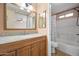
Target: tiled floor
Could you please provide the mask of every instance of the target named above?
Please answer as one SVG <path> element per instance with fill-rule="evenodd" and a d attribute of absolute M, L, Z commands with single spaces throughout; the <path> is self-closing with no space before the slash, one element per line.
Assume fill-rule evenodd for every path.
<path fill-rule="evenodd" d="M 57 49 L 56 48 L 56 53 L 52 53 L 52 56 L 70 56 L 70 55 L 63 52 Z"/>

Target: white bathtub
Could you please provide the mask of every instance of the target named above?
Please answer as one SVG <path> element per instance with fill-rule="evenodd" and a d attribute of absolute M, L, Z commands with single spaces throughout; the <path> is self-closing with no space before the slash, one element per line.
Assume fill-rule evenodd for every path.
<path fill-rule="evenodd" d="M 79 56 L 79 46 L 72 45 L 65 43 L 60 42 L 59 44 L 58 42 L 58 47 L 56 48 L 70 55 L 75 56 Z"/>

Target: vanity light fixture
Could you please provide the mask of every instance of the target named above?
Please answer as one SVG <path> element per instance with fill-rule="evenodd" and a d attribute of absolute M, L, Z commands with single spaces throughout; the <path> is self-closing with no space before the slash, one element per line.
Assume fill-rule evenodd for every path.
<path fill-rule="evenodd" d="M 31 3 L 17 3 L 17 4 L 20 8 L 22 10 L 27 10 L 25 11 L 30 12 L 34 10 L 34 9 Z"/>
<path fill-rule="evenodd" d="M 33 10 L 33 6 L 31 4 L 30 6 L 29 4 L 28 9 L 32 11 Z"/>
<path fill-rule="evenodd" d="M 34 11 L 34 9 L 32 5 L 30 5 L 32 4 L 28 5 L 27 10 L 27 12 L 31 13 L 29 12 Z"/>
<path fill-rule="evenodd" d="M 24 10 L 24 8 L 22 7 L 19 8 L 22 10 Z"/>
<path fill-rule="evenodd" d="M 27 12 L 30 13 L 32 11 L 28 9 L 27 8 Z"/>

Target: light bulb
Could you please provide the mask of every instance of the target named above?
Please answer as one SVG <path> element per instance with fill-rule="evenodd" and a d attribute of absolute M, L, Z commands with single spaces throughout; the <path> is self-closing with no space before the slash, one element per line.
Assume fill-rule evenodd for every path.
<path fill-rule="evenodd" d="M 31 12 L 28 8 L 27 11 L 28 12 L 30 13 Z"/>
<path fill-rule="evenodd" d="M 28 9 L 32 11 L 33 9 L 32 5 L 30 5 L 29 4 Z"/>
<path fill-rule="evenodd" d="M 22 7 L 19 8 L 22 10 L 24 10 L 24 8 Z"/>

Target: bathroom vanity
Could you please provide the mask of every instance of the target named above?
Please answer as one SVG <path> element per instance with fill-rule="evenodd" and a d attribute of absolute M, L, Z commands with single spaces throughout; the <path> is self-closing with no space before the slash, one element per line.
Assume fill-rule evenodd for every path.
<path fill-rule="evenodd" d="M 8 43 L 2 44 L 0 44 L 0 56 L 46 56 L 47 54 L 47 37 L 45 36 L 39 36 L 41 37 L 36 37 L 28 39 L 26 39 L 18 41 Z"/>
<path fill-rule="evenodd" d="M 38 20 L 37 16 L 37 12 L 36 9 L 38 8 L 35 8 L 35 11 L 27 12 L 27 9 L 22 10 L 21 8 L 20 10 L 20 6 L 16 3 L 8 3 L 6 4 L 0 4 L 0 13 L 2 16 L 1 15 L 0 20 L 1 24 L 0 22 L 1 27 L 0 28 L 1 28 L 0 31 L 0 56 L 47 56 L 48 53 L 46 52 L 48 52 L 47 47 L 48 49 L 47 44 L 48 46 L 47 41 L 48 41 L 47 39 L 47 35 L 46 24 L 45 26 L 46 22 L 44 21 L 45 24 L 41 24 L 41 26 L 44 26 L 45 32 L 44 31 L 40 32 L 38 29 L 39 26 L 37 24 L 37 18 Z M 35 7 L 36 4 L 31 4 L 31 6 Z M 46 10 L 44 15 L 46 16 Z M 30 3 L 27 3 L 24 5 L 28 4 Z M 45 16 L 44 19 L 46 19 Z M 35 32 L 34 34 L 32 33 Z M 32 34 L 29 34 L 30 33 Z"/>

